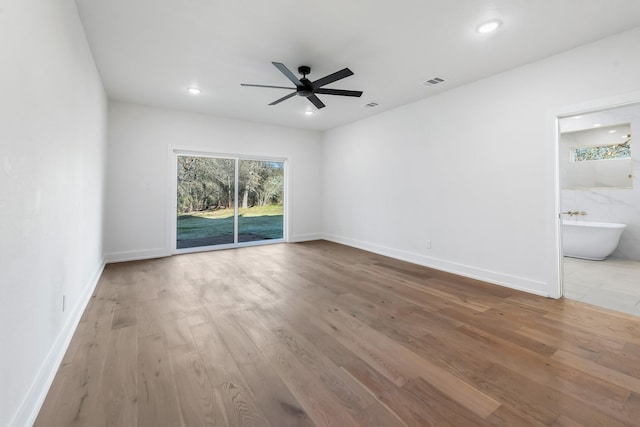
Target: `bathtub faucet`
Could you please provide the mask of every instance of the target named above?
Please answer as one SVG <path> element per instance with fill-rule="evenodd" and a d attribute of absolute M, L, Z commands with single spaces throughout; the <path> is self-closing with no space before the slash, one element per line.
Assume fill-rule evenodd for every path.
<path fill-rule="evenodd" d="M 584 211 L 565 211 L 567 212 L 562 212 L 562 214 L 567 214 L 571 216 L 580 215 L 584 216 L 588 214 Z"/>

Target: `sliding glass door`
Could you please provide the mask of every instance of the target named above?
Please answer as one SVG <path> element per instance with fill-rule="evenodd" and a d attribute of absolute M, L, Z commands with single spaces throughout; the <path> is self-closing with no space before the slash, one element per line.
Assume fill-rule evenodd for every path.
<path fill-rule="evenodd" d="M 238 187 L 240 192 L 241 204 L 239 208 L 238 225 L 238 242 L 249 242 L 283 238 L 283 222 L 284 164 L 280 162 L 245 160 L 240 159 L 239 164 L 239 176 Z"/>
<path fill-rule="evenodd" d="M 236 163 L 234 159 L 188 156 L 178 156 L 177 169 L 177 249 L 228 244 L 234 244 L 235 185 L 236 169 Z"/>
<path fill-rule="evenodd" d="M 176 249 L 228 247 L 240 244 L 261 243 L 269 241 L 282 241 L 284 237 L 284 161 L 278 161 L 215 157 L 196 155 L 185 155 L 177 154 L 177 190 Z"/>

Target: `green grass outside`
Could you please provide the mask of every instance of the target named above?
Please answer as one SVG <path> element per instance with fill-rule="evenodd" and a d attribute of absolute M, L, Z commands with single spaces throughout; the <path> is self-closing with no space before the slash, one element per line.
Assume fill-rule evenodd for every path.
<path fill-rule="evenodd" d="M 268 205 L 266 206 L 257 206 L 246 208 L 239 208 L 238 211 L 240 216 L 251 217 L 262 216 L 283 215 L 283 205 Z M 193 212 L 178 216 L 178 220 L 182 217 L 193 217 L 217 219 L 233 217 L 234 213 L 234 208 L 226 208 L 224 209 L 211 210 L 209 211 Z"/>
<path fill-rule="evenodd" d="M 213 211 L 195 212 L 177 216 L 177 240 L 206 238 L 212 236 L 222 236 L 233 235 L 234 220 L 233 222 L 234 209 L 221 209 Z M 283 207 L 279 205 L 268 205 L 243 209 L 239 207 L 238 230 L 240 235 L 249 234 L 261 236 L 265 239 L 277 239 L 283 237 Z"/>

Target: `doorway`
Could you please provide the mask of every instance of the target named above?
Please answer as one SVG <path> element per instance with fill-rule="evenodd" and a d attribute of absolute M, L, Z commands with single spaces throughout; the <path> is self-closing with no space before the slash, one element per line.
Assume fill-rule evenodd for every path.
<path fill-rule="evenodd" d="M 262 159 L 194 153 L 175 152 L 176 171 L 175 178 L 175 231 L 174 248 L 176 253 L 210 250 L 252 245 L 283 242 L 285 237 L 285 159 Z"/>
<path fill-rule="evenodd" d="M 559 198 L 561 235 L 562 293 L 567 298 L 623 312 L 640 316 L 640 287 L 637 279 L 640 275 L 640 158 L 640 147 L 634 141 L 640 133 L 640 102 L 589 110 L 558 117 L 558 131 Z M 614 234 L 616 229 L 623 231 L 610 250 L 602 250 L 610 242 L 603 236 Z M 590 236 L 601 236 L 592 241 Z"/>

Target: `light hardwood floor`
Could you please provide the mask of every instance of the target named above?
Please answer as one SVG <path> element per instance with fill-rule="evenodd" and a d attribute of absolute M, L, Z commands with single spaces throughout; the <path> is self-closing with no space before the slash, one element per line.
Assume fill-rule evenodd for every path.
<path fill-rule="evenodd" d="M 638 426 L 640 418 L 640 318 L 593 307 L 575 301 L 547 299 L 421 267 L 336 244 L 320 241 L 301 244 L 282 244 L 177 256 L 163 259 L 108 265 L 88 306 L 39 415 L 36 426 L 309 426 Z"/>

